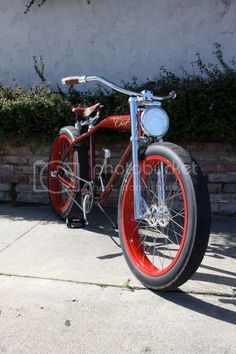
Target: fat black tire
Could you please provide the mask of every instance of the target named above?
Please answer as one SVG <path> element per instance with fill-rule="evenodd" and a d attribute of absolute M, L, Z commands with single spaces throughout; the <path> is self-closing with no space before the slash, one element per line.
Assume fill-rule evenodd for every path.
<path fill-rule="evenodd" d="M 185 283 L 196 271 L 200 264 L 203 258 L 208 244 L 210 229 L 210 203 L 208 191 L 205 179 L 201 170 L 197 163 L 189 153 L 181 147 L 171 143 L 165 143 L 161 144 L 155 143 L 148 146 L 139 158 L 142 159 L 149 156 L 157 155 L 162 156 L 168 160 L 179 169 L 181 178 L 185 189 L 188 205 L 188 225 L 184 247 L 176 264 L 165 274 L 158 276 L 149 276 L 140 271 L 131 258 L 126 248 L 124 240 L 124 235 L 122 227 L 122 218 L 121 211 L 125 188 L 128 178 L 132 172 L 132 166 L 128 168 L 121 187 L 119 199 L 118 216 L 118 226 L 122 249 L 126 260 L 131 270 L 141 283 L 150 289 L 164 291 L 173 290 Z M 180 171 L 189 171 L 184 173 Z"/>

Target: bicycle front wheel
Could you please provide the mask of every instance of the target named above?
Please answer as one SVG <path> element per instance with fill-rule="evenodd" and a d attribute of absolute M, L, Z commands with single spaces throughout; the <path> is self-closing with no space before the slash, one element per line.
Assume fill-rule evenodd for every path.
<path fill-rule="evenodd" d="M 210 207 L 208 191 L 203 174 L 195 161 L 185 150 L 178 146 L 170 143 L 154 144 L 148 146 L 140 163 L 141 183 L 141 197 L 148 213 L 143 219 L 136 221 L 134 216 L 133 179 L 131 167 L 127 172 L 120 192 L 118 216 L 119 231 L 123 253 L 130 268 L 137 278 L 148 288 L 159 290 L 173 290 L 188 280 L 197 269 L 201 262 L 208 244 L 210 225 Z M 162 191 L 160 194 L 160 186 L 162 186 Z"/>

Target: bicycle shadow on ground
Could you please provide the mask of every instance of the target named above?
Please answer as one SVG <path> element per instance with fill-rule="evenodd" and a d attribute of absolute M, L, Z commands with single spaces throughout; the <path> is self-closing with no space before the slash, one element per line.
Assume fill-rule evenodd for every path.
<path fill-rule="evenodd" d="M 233 262 L 236 258 L 236 217 L 222 217 L 214 216 L 212 224 L 210 242 L 204 259 L 209 259 L 212 257 L 218 260 L 219 267 L 218 268 L 203 264 L 201 266 L 195 274 L 192 279 L 201 282 L 207 281 L 216 284 L 221 284 L 236 288 L 236 273 L 225 269 L 220 266 L 222 260 L 226 257 L 231 257 Z M 49 205 L 38 205 L 31 203 L 17 203 L 15 204 L 3 202 L 0 205 L 0 216 L 8 218 L 12 221 L 41 221 L 44 225 L 57 223 L 66 225 L 64 220 L 60 220 L 53 212 Z M 88 216 L 89 224 L 86 228 L 87 231 L 98 234 L 98 236 L 105 237 L 111 237 L 117 242 L 119 242 L 119 235 L 105 215 L 96 206 Z M 117 247 L 117 252 L 109 254 L 102 254 L 96 258 L 103 260 L 110 259 L 122 256 L 121 249 Z M 114 224 L 117 224 L 117 208 L 105 208 L 112 220 Z M 72 232 L 78 232 L 78 229 L 71 229 Z M 208 271 L 206 274 L 204 269 Z"/>
<path fill-rule="evenodd" d="M 213 218 L 211 236 L 205 257 L 206 263 L 212 257 L 218 259 L 219 268 L 214 267 L 203 263 L 192 278 L 193 281 L 206 282 L 210 282 L 216 284 L 226 285 L 232 288 L 236 288 L 236 273 L 229 270 L 223 269 L 220 262 L 227 257 L 232 258 L 232 262 L 236 257 L 236 218 L 214 216 Z M 111 236 L 118 240 L 119 240 L 118 232 L 114 230 L 109 222 L 104 215 L 100 215 L 101 211 L 98 209 L 94 215 L 98 218 L 91 218 L 90 224 L 85 228 L 89 231 L 98 233 L 104 236 Z M 100 259 L 114 258 L 122 255 L 122 252 L 118 253 L 110 254 L 97 257 Z M 116 209 L 108 209 L 110 216 L 114 222 L 116 221 L 117 213 Z M 205 269 L 207 273 L 204 272 Z"/>
<path fill-rule="evenodd" d="M 1 222 L 1 217 L 9 219 L 11 221 L 41 221 L 48 224 L 52 223 L 56 223 L 65 224 L 66 228 L 66 223 L 65 219 L 62 219 L 57 216 L 49 204 L 18 202 L 14 203 L 10 202 L 0 202 L 0 220 Z M 94 206 L 92 210 L 88 215 L 89 224 L 85 229 L 92 232 L 96 232 L 103 235 L 110 234 L 113 228 L 110 222 L 107 218 L 101 211 L 98 207 Z M 117 224 L 117 208 L 104 208 L 111 218 L 114 224 Z M 112 233 L 115 235 L 116 232 Z"/>
<path fill-rule="evenodd" d="M 229 269 L 227 267 L 225 270 L 222 261 L 226 258 L 232 258 L 232 263 L 236 258 L 236 218 L 228 217 L 223 217 L 213 216 L 210 241 L 205 256 L 204 261 L 192 278 L 193 281 L 202 282 L 202 286 L 204 287 L 204 282 L 228 286 L 232 289 L 236 289 L 236 273 L 232 271 L 233 267 Z M 96 219 L 87 227 L 93 232 L 99 233 L 102 232 L 103 236 L 112 236 L 118 240 L 118 235 L 107 221 L 105 216 L 105 219 L 98 219 L 104 223 L 100 230 Z M 101 260 L 114 258 L 122 255 L 122 251 L 118 253 L 109 254 L 98 257 Z M 207 263 L 211 262 L 211 258 L 217 259 L 217 266 L 219 263 L 219 267 L 215 267 Z M 110 215 L 113 221 L 116 219 L 116 210 L 112 209 Z M 235 304 L 235 299 L 227 299 L 224 303 L 231 303 Z"/>
<path fill-rule="evenodd" d="M 34 221 L 52 223 L 64 223 L 64 221 L 58 218 L 54 213 L 50 205 L 42 204 L 19 202 L 14 203 L 10 202 L 0 202 L 0 222 L 1 218 L 5 218 L 11 221 L 30 221 L 28 222 Z"/>
<path fill-rule="evenodd" d="M 185 308 L 209 317 L 232 324 L 236 324 L 236 313 L 233 311 L 210 303 L 205 300 L 196 297 L 191 294 L 186 293 L 180 290 L 173 292 L 157 292 L 153 291 L 156 295 Z M 236 234 L 236 218 L 231 219 L 227 217 L 222 219 L 218 217 L 214 217 L 212 224 L 212 232 L 215 236 L 213 242 L 210 241 L 208 249 L 205 257 L 212 257 L 219 258 L 219 262 L 226 257 L 230 257 L 235 258 Z M 206 265 L 201 265 L 200 270 L 194 275 L 193 280 L 211 282 L 228 285 L 235 291 L 236 286 L 235 273 L 228 270 L 225 270 L 220 267 L 218 268 Z M 92 232 L 100 233 L 104 236 L 112 235 L 114 237 L 118 238 L 118 233 L 116 233 L 109 222 L 104 215 L 99 218 L 99 225 L 103 225 L 100 230 L 96 219 L 91 217 L 90 224 L 86 229 Z M 236 305 L 236 298 L 223 297 L 216 299 L 223 305 L 231 304 Z M 109 254 L 98 257 L 100 260 L 122 256 L 122 252 Z M 109 210 L 111 219 L 115 222 L 117 213 L 116 209 Z M 201 271 L 201 269 L 213 272 L 207 274 Z M 224 235 L 224 241 L 222 245 L 222 235 Z M 214 272 L 221 273 L 216 275 Z M 96 212 L 100 214 L 100 210 Z"/>
<path fill-rule="evenodd" d="M 212 267 L 204 265 L 201 265 L 199 269 L 194 275 L 191 279 L 196 281 L 211 282 L 209 283 L 220 284 L 225 285 L 231 287 L 236 287 L 236 282 L 235 273 L 226 271 L 223 271 L 217 268 Z M 221 272 L 224 274 L 229 274 L 233 276 L 231 277 L 223 275 L 213 274 L 209 273 L 205 273 L 201 272 L 201 269 L 206 269 L 215 272 Z"/>
<path fill-rule="evenodd" d="M 226 258 L 230 258 L 233 263 L 236 258 L 236 218 L 232 217 L 223 217 L 213 216 L 210 240 L 204 259 L 207 263 L 212 257 L 218 260 L 219 268 L 208 264 L 202 264 L 192 278 L 193 281 L 206 282 L 211 282 L 215 284 L 222 284 L 231 287 L 233 295 L 236 293 L 236 273 L 232 271 L 233 267 L 229 269 L 223 269 L 221 265 L 222 261 Z M 236 325 L 236 312 L 208 302 L 202 298 L 198 298 L 191 294 L 184 292 L 181 290 L 170 292 L 152 292 L 161 297 L 175 304 L 209 317 L 232 324 Z M 236 298 L 232 296 L 233 297 L 217 297 L 217 300 L 222 304 L 228 305 L 226 304 L 236 305 Z M 203 273 L 205 269 L 208 273 Z"/>
<path fill-rule="evenodd" d="M 212 283 L 221 285 L 220 284 L 228 286 L 232 288 L 236 288 L 236 272 L 234 271 L 236 262 L 236 217 L 222 217 L 214 216 L 212 221 L 211 234 L 209 242 L 205 256 L 203 261 L 197 272 L 196 272 L 192 278 L 193 280 Z M 212 265 L 211 257 L 217 260 L 217 267 Z M 224 269 L 225 265 L 224 260 L 226 260 L 228 266 L 230 263 L 230 268 Z M 213 264 L 216 264 L 215 260 Z"/>
<path fill-rule="evenodd" d="M 97 258 L 101 260 L 111 259 L 114 258 L 119 257 L 123 255 L 121 248 L 118 246 L 120 245 L 119 234 L 117 226 L 117 209 L 115 208 L 105 208 L 105 210 L 108 214 L 111 219 L 111 221 L 109 221 L 107 217 L 102 212 L 99 208 L 95 208 L 95 210 L 91 212 L 91 217 L 89 217 L 89 224 L 90 225 L 86 226 L 86 230 L 95 233 L 100 235 L 98 236 L 103 236 L 107 237 L 107 236 L 111 238 L 111 242 L 114 242 L 117 248 L 117 252 L 115 253 L 108 254 L 99 256 Z M 114 225 L 111 224 L 113 223 Z"/>
<path fill-rule="evenodd" d="M 190 310 L 209 317 L 235 325 L 236 323 L 236 312 L 216 305 L 195 297 L 189 294 L 182 291 L 174 292 L 159 292 L 151 291 L 162 298 L 175 304 L 183 307 Z M 218 301 L 227 304 L 234 304 L 235 306 L 236 299 L 227 298 L 223 298 Z"/>

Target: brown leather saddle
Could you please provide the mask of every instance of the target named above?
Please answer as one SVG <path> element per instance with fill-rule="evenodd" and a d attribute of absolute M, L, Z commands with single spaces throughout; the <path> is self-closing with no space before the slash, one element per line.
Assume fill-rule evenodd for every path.
<path fill-rule="evenodd" d="M 79 107 L 81 106 L 75 107 L 73 108 L 72 111 L 77 114 L 83 117 L 87 117 L 91 115 L 100 105 L 100 103 L 98 103 L 89 107 Z"/>

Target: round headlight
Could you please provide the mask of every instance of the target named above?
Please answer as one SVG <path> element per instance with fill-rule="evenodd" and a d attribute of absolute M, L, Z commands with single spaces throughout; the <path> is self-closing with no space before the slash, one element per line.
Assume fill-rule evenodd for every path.
<path fill-rule="evenodd" d="M 167 114 L 162 108 L 158 107 L 150 107 L 145 109 L 142 113 L 141 118 L 141 125 L 144 132 L 148 135 L 159 138 L 163 137 L 167 132 L 169 127 L 169 118 Z"/>

